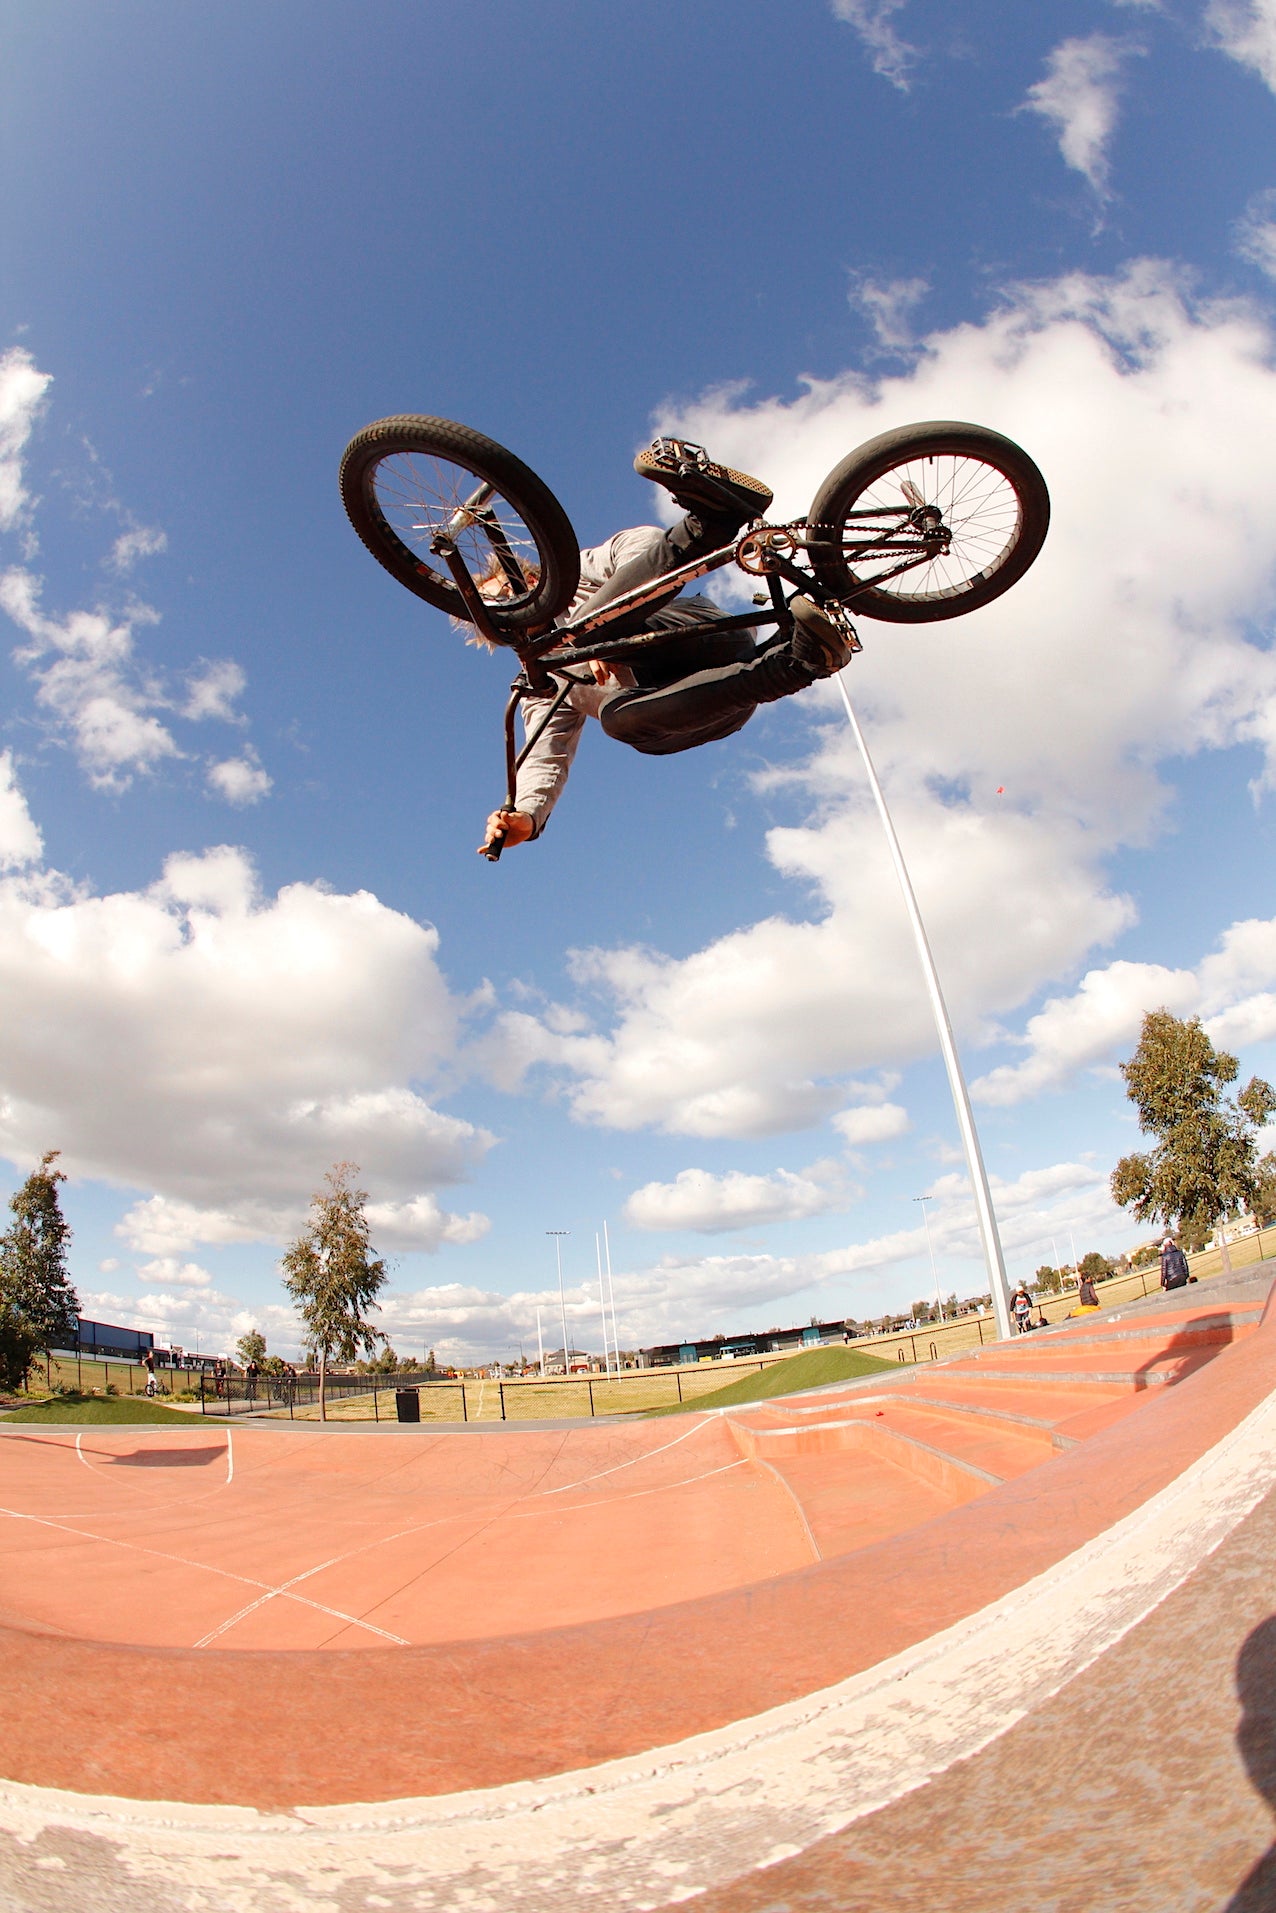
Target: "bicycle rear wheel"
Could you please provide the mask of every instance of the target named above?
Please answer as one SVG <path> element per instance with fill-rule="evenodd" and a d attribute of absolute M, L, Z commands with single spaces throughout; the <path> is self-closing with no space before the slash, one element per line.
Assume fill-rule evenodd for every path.
<path fill-rule="evenodd" d="M 1049 525 L 1050 499 L 1040 471 L 1020 446 L 990 429 L 956 422 L 937 422 L 900 427 L 860 446 L 831 473 L 816 494 L 808 517 L 811 565 L 817 577 L 858 615 L 896 623 L 930 622 L 959 616 L 993 601 L 1022 577 L 1039 553 Z M 917 550 L 926 527 L 938 523 L 951 535 L 926 555 Z"/>
<path fill-rule="evenodd" d="M 522 632 L 548 624 L 570 602 L 579 580 L 579 548 L 569 519 L 553 493 L 520 459 L 492 439 L 455 422 L 428 416 L 404 415 L 376 421 L 352 438 L 343 456 L 339 478 L 345 508 L 356 533 L 378 562 L 407 589 L 452 616 L 469 621 L 468 610 L 444 559 L 431 545 L 441 535 L 450 536 L 473 579 L 484 584 L 490 624 L 503 641 L 513 643 Z"/>

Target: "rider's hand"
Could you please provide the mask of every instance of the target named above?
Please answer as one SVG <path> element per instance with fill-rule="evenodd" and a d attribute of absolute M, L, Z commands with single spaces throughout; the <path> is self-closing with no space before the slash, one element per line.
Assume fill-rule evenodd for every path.
<path fill-rule="evenodd" d="M 503 847 L 508 847 L 528 841 L 532 837 L 535 826 L 532 818 L 522 811 L 503 809 L 492 812 L 487 819 L 484 843 L 478 847 L 478 854 L 483 855 L 499 836 L 503 836 Z"/>

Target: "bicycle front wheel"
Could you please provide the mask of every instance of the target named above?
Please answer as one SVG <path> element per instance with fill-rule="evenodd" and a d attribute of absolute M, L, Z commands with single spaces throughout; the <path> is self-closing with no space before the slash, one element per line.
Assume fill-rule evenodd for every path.
<path fill-rule="evenodd" d="M 1026 573 L 1041 549 L 1049 525 L 1050 501 L 1043 477 L 1031 458 L 1011 440 L 986 428 L 955 422 L 935 422 L 898 428 L 861 445 L 830 474 L 817 493 L 809 513 L 810 557 L 815 575 L 857 615 L 895 623 L 929 622 L 960 616 L 995 600 Z"/>
<path fill-rule="evenodd" d="M 579 548 L 570 521 L 554 494 L 521 460 L 498 443 L 463 425 L 430 416 L 404 415 L 376 421 L 352 438 L 341 461 L 340 482 L 345 509 L 357 534 L 378 562 L 407 589 L 449 615 L 469 621 L 469 613 L 442 553 L 433 548 L 441 538 L 451 541 L 488 603 L 488 620 L 503 642 L 514 643 L 522 632 L 546 625 L 570 602 L 579 581 Z"/>

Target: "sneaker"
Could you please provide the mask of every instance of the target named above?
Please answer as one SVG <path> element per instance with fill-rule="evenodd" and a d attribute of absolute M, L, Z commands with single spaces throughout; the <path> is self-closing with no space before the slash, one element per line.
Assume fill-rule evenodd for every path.
<path fill-rule="evenodd" d="M 713 462 L 702 446 L 670 437 L 658 437 L 634 461 L 635 472 L 666 487 L 679 505 L 688 511 L 735 516 L 741 524 L 763 515 L 772 504 L 773 492 L 753 476 Z"/>
<path fill-rule="evenodd" d="M 828 615 L 809 598 L 798 594 L 789 601 L 789 610 L 794 619 L 794 631 L 790 646 L 793 656 L 818 679 L 834 675 L 848 663 L 856 647 L 853 637 L 847 635 Z"/>

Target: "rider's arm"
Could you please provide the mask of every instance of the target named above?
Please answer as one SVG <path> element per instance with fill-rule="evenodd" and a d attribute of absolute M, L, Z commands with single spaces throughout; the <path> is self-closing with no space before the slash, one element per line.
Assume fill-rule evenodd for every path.
<path fill-rule="evenodd" d="M 527 735 L 538 734 L 518 773 L 515 808 L 532 820 L 532 837 L 540 836 L 567 781 L 586 716 L 565 702 L 545 725 L 543 721 L 551 702 L 550 698 L 528 698 L 523 702 L 522 713 Z"/>

